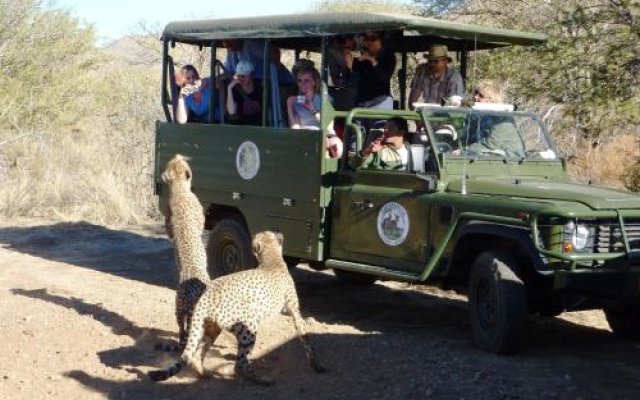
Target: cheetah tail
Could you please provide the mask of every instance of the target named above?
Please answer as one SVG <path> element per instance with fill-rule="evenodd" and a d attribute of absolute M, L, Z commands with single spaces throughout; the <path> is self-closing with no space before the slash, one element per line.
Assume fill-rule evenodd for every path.
<path fill-rule="evenodd" d="M 173 365 L 165 369 L 149 371 L 148 375 L 152 381 L 162 381 L 166 380 L 180 372 L 184 368 L 185 364 L 186 364 L 184 360 L 180 360 Z"/>

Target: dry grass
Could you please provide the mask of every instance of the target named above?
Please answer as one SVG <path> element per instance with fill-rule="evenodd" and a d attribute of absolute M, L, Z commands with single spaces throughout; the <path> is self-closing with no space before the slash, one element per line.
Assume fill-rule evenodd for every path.
<path fill-rule="evenodd" d="M 86 220 L 99 223 L 118 224 L 139 223 L 155 215 L 155 202 L 152 195 L 152 153 L 133 148 L 126 155 L 105 136 L 76 129 L 71 131 L 12 144 L 3 150 L 8 164 L 1 179 L 0 196 L 0 214 L 9 217 L 21 216 L 63 220 Z M 144 165 L 144 173 L 139 174 L 135 164 Z"/>
<path fill-rule="evenodd" d="M 630 169 L 637 161 L 640 157 L 640 141 L 636 135 L 630 134 L 620 134 L 599 145 L 594 147 L 591 143 L 584 141 L 578 144 L 578 151 L 575 152 L 576 157 L 569 165 L 570 173 L 578 180 L 584 182 L 590 181 L 595 184 L 612 187 L 623 188 L 626 177 Z"/>

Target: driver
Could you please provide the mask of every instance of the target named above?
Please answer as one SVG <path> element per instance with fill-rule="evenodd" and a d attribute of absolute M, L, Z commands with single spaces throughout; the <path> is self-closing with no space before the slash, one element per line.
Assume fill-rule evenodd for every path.
<path fill-rule="evenodd" d="M 400 170 L 407 171 L 410 164 L 410 154 L 409 145 L 405 138 L 408 132 L 408 125 L 406 119 L 395 117 L 388 120 L 384 129 L 384 135 L 374 140 L 366 147 L 362 151 L 360 156 L 354 159 L 355 167 L 362 169 Z"/>
<path fill-rule="evenodd" d="M 469 128 L 469 137 L 476 141 L 468 146 L 467 150 L 478 153 L 487 153 L 515 157 L 524 157 L 525 153 L 524 144 L 519 134 L 514 120 L 511 116 L 505 115 L 476 114 L 471 117 Z M 482 81 L 474 88 L 473 95 L 476 102 L 495 103 L 499 103 L 503 102 L 501 91 L 495 83 L 491 81 Z"/>

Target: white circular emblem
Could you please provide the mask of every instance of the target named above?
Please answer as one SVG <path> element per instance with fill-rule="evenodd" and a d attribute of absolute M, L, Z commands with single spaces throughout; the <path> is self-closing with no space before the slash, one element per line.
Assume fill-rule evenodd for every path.
<path fill-rule="evenodd" d="M 409 230 L 409 218 L 406 209 L 400 204 L 396 202 L 389 202 L 380 209 L 377 220 L 377 228 L 380 239 L 386 244 L 390 246 L 396 246 L 404 242 L 407 237 Z"/>
<path fill-rule="evenodd" d="M 259 150 L 255 143 L 249 141 L 245 141 L 238 148 L 236 156 L 236 167 L 239 174 L 243 179 L 248 180 L 253 179 L 258 173 L 260 166 L 260 155 Z"/>

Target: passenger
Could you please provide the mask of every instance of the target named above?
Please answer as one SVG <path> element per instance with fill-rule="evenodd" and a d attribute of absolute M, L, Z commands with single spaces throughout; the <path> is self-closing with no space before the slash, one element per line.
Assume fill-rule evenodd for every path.
<path fill-rule="evenodd" d="M 293 75 L 281 61 L 281 50 L 277 47 L 270 47 L 271 64 L 271 68 L 276 70 L 277 75 L 277 83 L 280 85 L 292 85 L 296 83 L 296 81 Z"/>
<path fill-rule="evenodd" d="M 354 57 L 354 53 L 357 43 L 354 35 L 337 35 L 331 42 L 328 53 L 328 59 L 327 63 L 332 83 L 334 87 L 343 88 L 355 87 L 355 75 L 352 71 Z"/>
<path fill-rule="evenodd" d="M 355 167 L 362 169 L 399 170 L 407 171 L 410 164 L 410 157 L 411 153 L 406 138 L 408 131 L 408 122 L 404 119 L 399 117 L 395 117 L 388 120 L 384 130 L 384 135 L 372 141 L 367 147 L 362 150 L 360 157 L 355 158 Z"/>
<path fill-rule="evenodd" d="M 299 95 L 295 96 L 290 96 L 287 100 L 287 107 L 289 119 L 289 127 L 295 129 L 320 129 L 320 120 L 321 98 L 320 94 L 321 82 L 321 78 L 318 72 L 313 66 L 313 62 L 309 60 L 298 60 L 293 69 L 297 79 Z M 343 152 L 343 142 L 336 134 L 331 123 L 327 128 L 327 154 L 329 158 L 340 158 Z"/>
<path fill-rule="evenodd" d="M 253 71 L 253 65 L 248 61 L 243 60 L 238 63 L 233 81 L 229 84 L 227 97 L 226 108 L 232 122 L 241 125 L 262 125 L 262 86 L 255 83 L 252 75 Z"/>
<path fill-rule="evenodd" d="M 176 83 L 181 87 L 178 99 L 176 114 L 176 121 L 181 124 L 189 122 L 209 123 L 209 108 L 211 93 L 210 85 L 205 81 L 201 79 L 195 67 L 191 65 L 185 65 L 181 70 L 179 74 L 176 74 Z M 215 115 L 216 119 L 220 119 L 220 112 L 221 108 L 217 104 Z"/>
<path fill-rule="evenodd" d="M 524 157 L 525 153 L 525 147 L 512 116 L 506 115 L 476 114 L 472 114 L 469 123 L 469 143 L 471 143 L 467 148 L 469 151 L 482 154 L 492 154 L 510 157 Z M 496 83 L 489 81 L 482 81 L 474 88 L 473 95 L 476 102 L 485 103 L 503 103 L 503 98 L 502 92 Z"/>
<path fill-rule="evenodd" d="M 262 80 L 263 78 L 264 43 L 260 40 L 226 40 L 222 42 L 223 46 L 227 49 L 227 58 L 223 64 L 225 71 L 225 78 L 229 81 L 236 73 L 236 69 L 239 62 L 244 60 L 251 62 L 254 67 L 254 79 Z"/>
<path fill-rule="evenodd" d="M 503 103 L 503 94 L 501 90 L 495 82 L 487 80 L 479 82 L 473 91 L 474 102 L 499 103 Z"/>
<path fill-rule="evenodd" d="M 362 37 L 363 43 L 363 49 L 359 57 L 353 61 L 352 68 L 352 72 L 356 74 L 357 84 L 357 100 L 358 106 L 363 107 L 386 109 L 393 109 L 393 100 L 391 96 L 390 81 L 395 70 L 396 62 L 395 55 L 390 51 L 383 47 L 382 39 L 378 33 L 369 31 Z"/>
<path fill-rule="evenodd" d="M 321 79 L 318 71 L 307 63 L 297 63 L 294 67 L 299 93 L 297 96 L 290 96 L 287 100 L 287 107 L 289 122 L 289 127 L 295 129 L 320 129 L 320 118 L 321 98 L 320 93 L 321 83 Z"/>
<path fill-rule="evenodd" d="M 442 45 L 433 45 L 429 47 L 428 62 L 418 66 L 410 85 L 409 107 L 412 111 L 415 108 L 413 104 L 418 101 L 440 104 L 444 99 L 449 99 L 453 96 L 459 96 L 459 102 L 464 95 L 464 85 L 462 77 L 458 71 L 449 67 L 449 63 L 452 62 L 452 58 L 448 55 L 448 50 L 446 46 Z"/>

